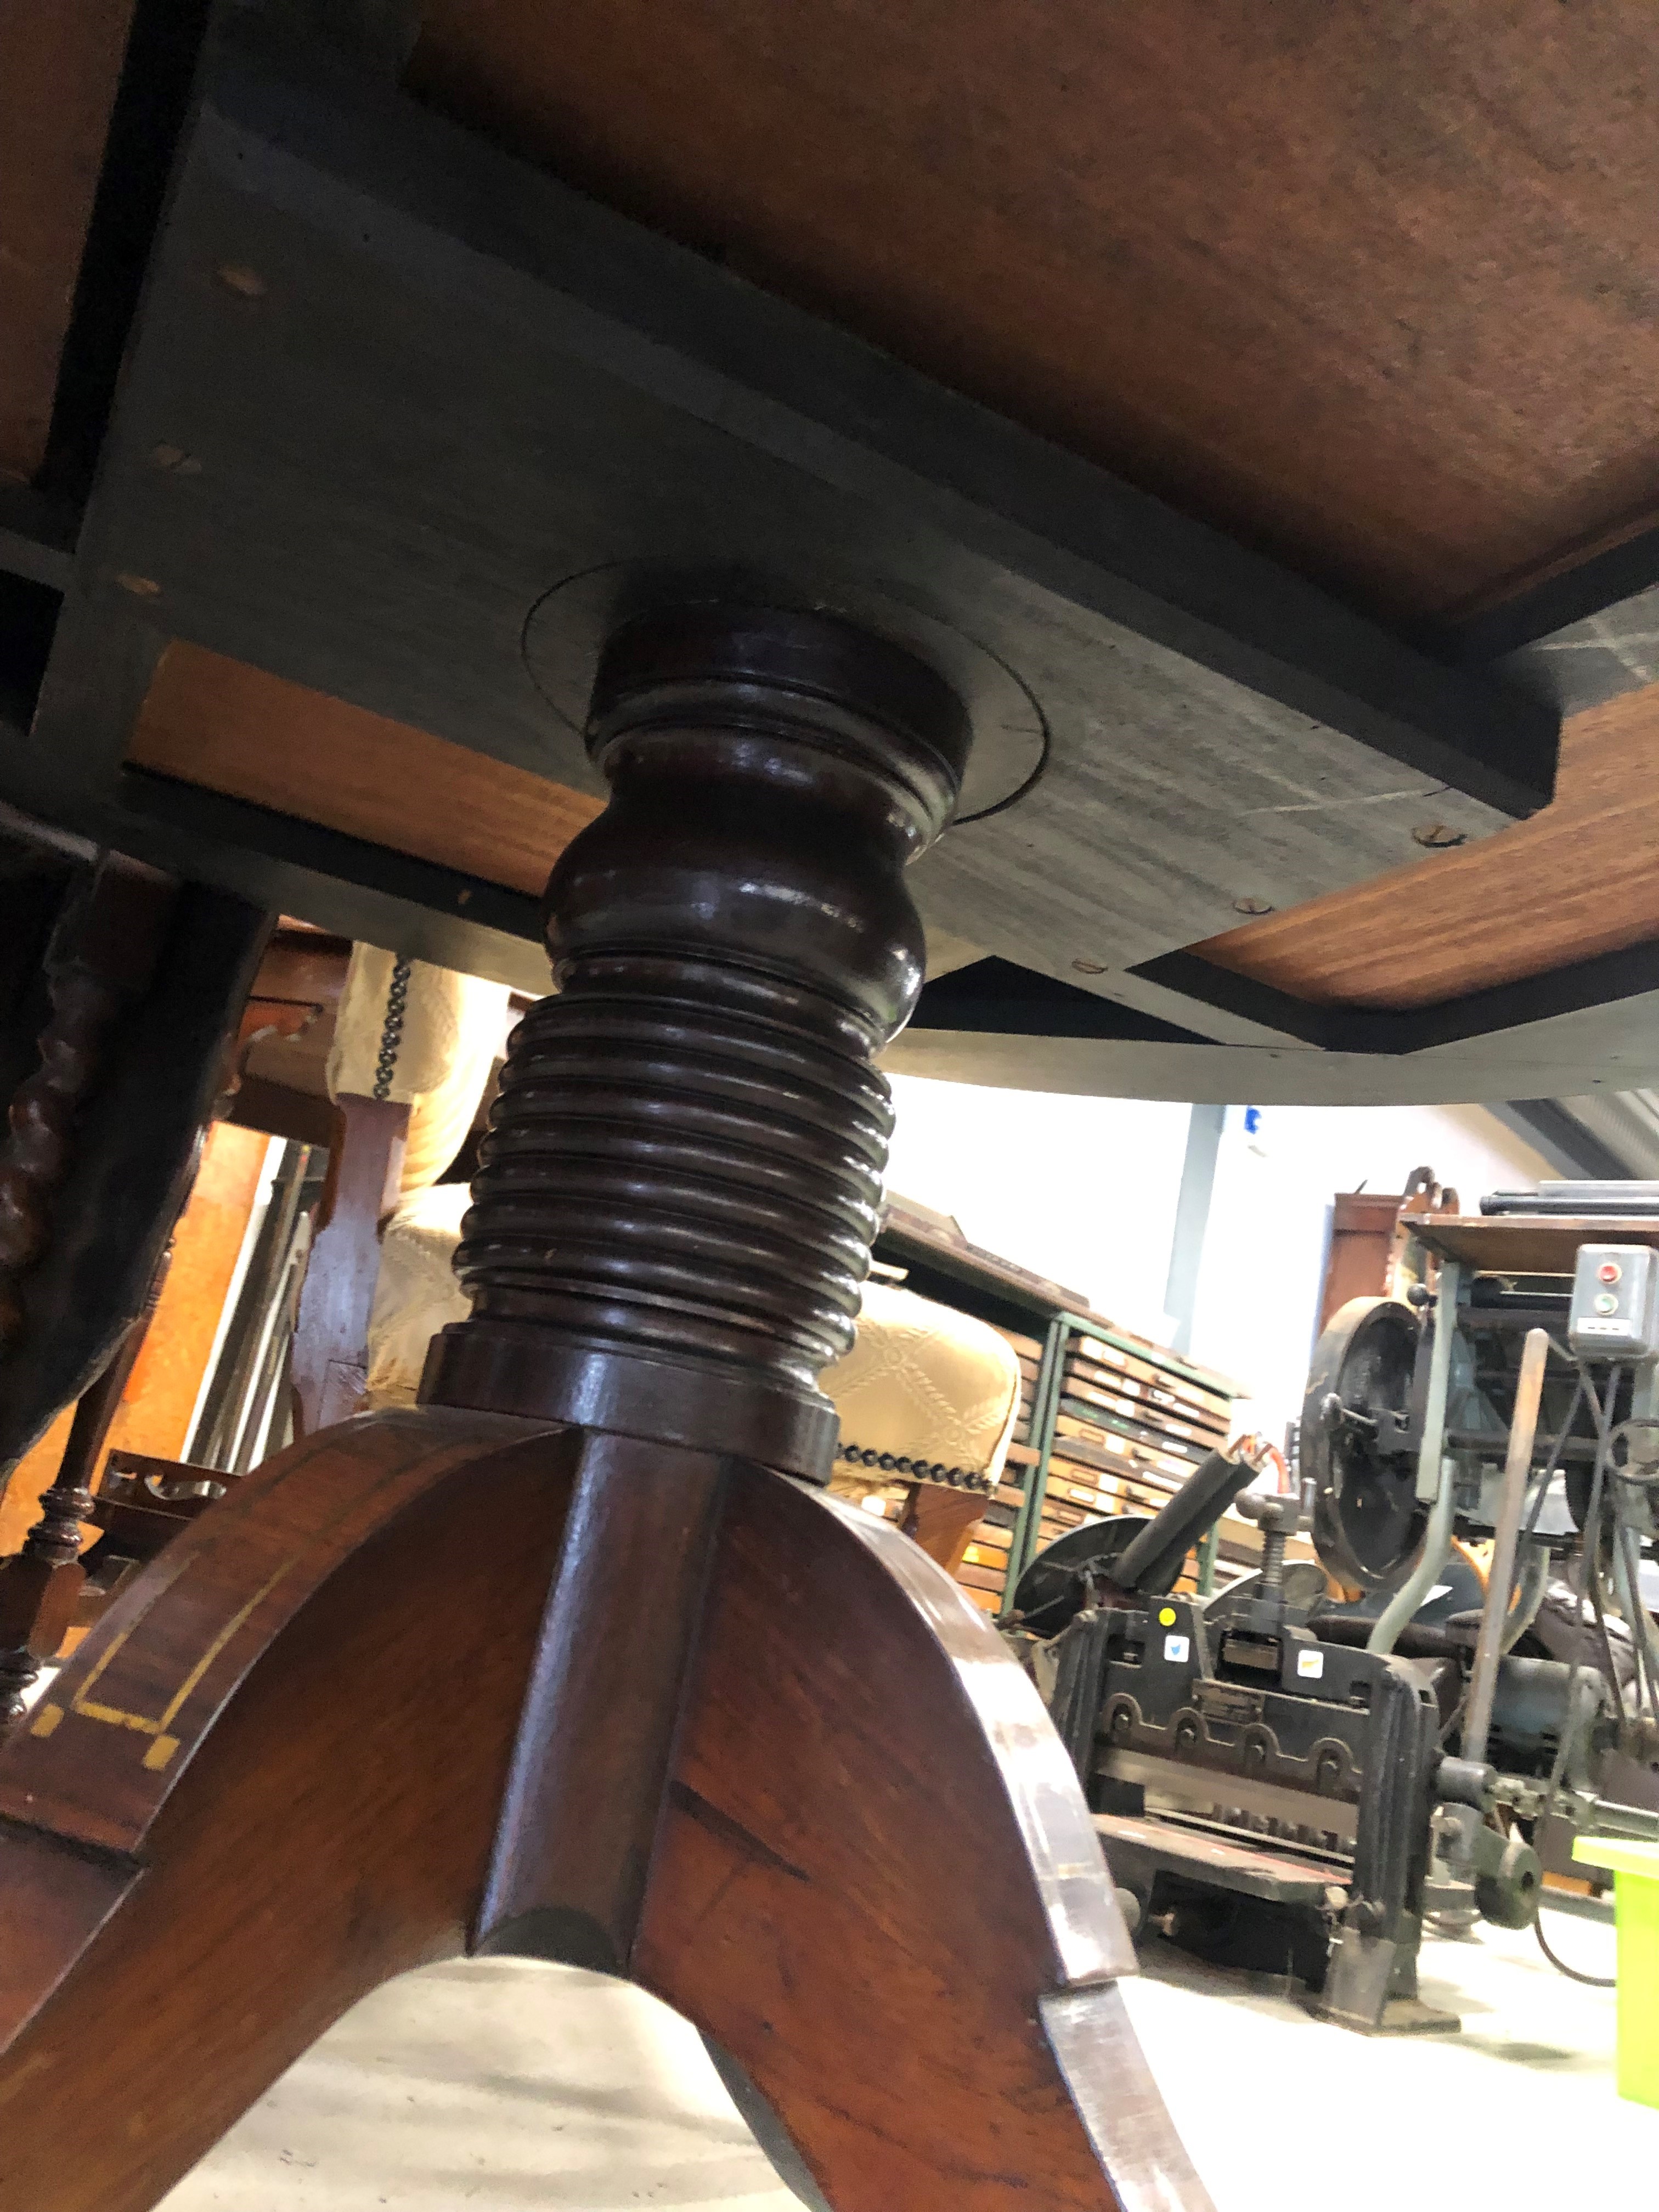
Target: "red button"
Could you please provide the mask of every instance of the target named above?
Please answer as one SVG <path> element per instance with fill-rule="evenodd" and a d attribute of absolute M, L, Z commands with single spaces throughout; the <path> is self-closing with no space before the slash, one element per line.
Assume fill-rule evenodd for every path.
<path fill-rule="evenodd" d="M 1604 1283 L 1612 1284 L 1620 1280 L 1621 1270 L 1616 1262 L 1608 1261 L 1601 1263 L 1597 1270 L 1599 1279 Z"/>

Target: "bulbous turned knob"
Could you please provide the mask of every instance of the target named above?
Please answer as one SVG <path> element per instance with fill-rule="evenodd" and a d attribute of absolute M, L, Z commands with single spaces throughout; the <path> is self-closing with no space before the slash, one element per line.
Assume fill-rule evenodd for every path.
<path fill-rule="evenodd" d="M 586 743 L 612 792 L 606 811 L 574 840 L 551 872 L 544 910 L 558 994 L 526 1017 L 509 1054 L 456 1261 L 475 1310 L 435 1342 L 424 1390 L 429 1399 L 633 1427 L 825 1475 L 836 1449 L 836 1417 L 815 1378 L 850 1345 L 879 1200 L 892 1109 L 873 1057 L 909 1017 L 923 981 L 924 938 L 903 871 L 948 820 L 969 748 L 969 720 L 951 686 L 907 650 L 830 616 L 711 604 L 673 607 L 631 621 L 609 641 L 595 681 Z"/>
<path fill-rule="evenodd" d="M 666 950 L 740 960 L 814 988 L 861 1019 L 865 1050 L 878 1048 L 908 1020 L 921 986 L 924 955 L 921 923 L 902 880 L 902 868 L 940 833 L 956 799 L 970 737 L 964 709 L 948 684 L 906 650 L 824 615 L 698 605 L 638 617 L 609 641 L 596 678 L 586 743 L 612 791 L 609 808 L 566 848 L 549 882 L 544 908 L 556 976 L 591 953 Z"/>

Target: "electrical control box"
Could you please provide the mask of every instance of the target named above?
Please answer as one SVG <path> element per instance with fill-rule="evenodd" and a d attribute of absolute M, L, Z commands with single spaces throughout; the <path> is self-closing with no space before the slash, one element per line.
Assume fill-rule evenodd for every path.
<path fill-rule="evenodd" d="M 1568 1342 L 1577 1356 L 1611 1361 L 1643 1362 L 1659 1358 L 1659 1252 L 1644 1246 L 1584 1244 L 1578 1249 L 1568 1321 Z"/>

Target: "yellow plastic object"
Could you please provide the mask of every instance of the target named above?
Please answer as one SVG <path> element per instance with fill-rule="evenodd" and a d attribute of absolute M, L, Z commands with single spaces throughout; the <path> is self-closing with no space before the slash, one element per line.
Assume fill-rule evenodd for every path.
<path fill-rule="evenodd" d="M 1579 1837 L 1574 1843 L 1575 1860 L 1614 1872 L 1618 1961 L 1618 2087 L 1622 2097 L 1659 2108 L 1659 1842 L 1601 1837 Z"/>

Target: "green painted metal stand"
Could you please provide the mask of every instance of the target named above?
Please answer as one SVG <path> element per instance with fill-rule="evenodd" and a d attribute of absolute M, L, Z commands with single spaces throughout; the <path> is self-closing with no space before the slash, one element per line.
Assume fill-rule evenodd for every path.
<path fill-rule="evenodd" d="M 1192 1373 L 1192 1364 L 1164 1353 L 1158 1348 L 1119 1334 L 1100 1321 L 1064 1310 L 1049 1321 L 1033 1402 L 1031 1440 L 1038 1455 L 1024 1485 L 1024 1496 L 1015 1521 L 1001 1620 L 1009 1619 L 1017 1581 L 1039 1547 L 1041 1522 L 1061 1398 L 1066 1350 L 1072 1336 L 1085 1336 L 1103 1341 L 1180 1379 Z M 1213 1588 L 1218 1534 L 1212 1532 L 1200 1553 L 1200 1589 L 1205 1595 Z"/>

